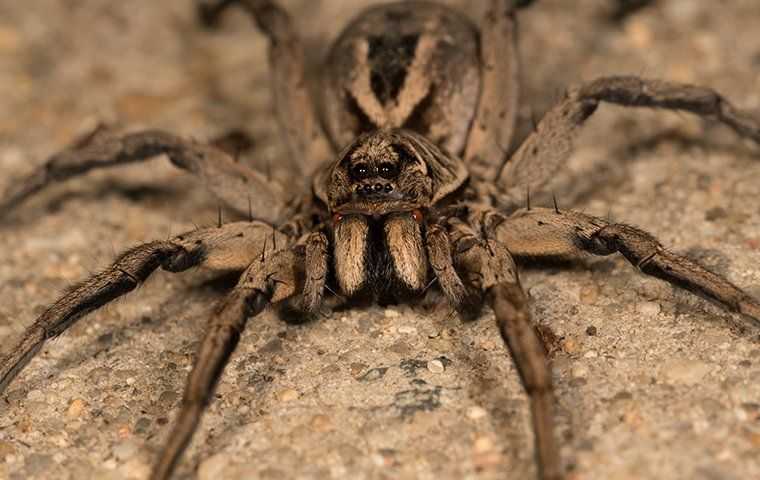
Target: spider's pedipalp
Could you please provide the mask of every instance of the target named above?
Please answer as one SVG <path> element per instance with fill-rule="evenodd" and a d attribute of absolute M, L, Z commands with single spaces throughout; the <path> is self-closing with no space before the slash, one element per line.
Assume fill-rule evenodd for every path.
<path fill-rule="evenodd" d="M 760 143 L 760 118 L 738 109 L 717 92 L 709 88 L 653 79 L 644 79 L 633 76 L 616 76 L 600 78 L 570 90 L 566 96 L 545 115 L 538 125 L 536 131 L 531 134 L 498 173 L 496 181 L 509 200 L 521 196 L 527 184 L 536 189 L 547 183 L 569 158 L 573 150 L 572 143 L 579 129 L 594 112 L 600 101 L 627 107 L 646 107 L 685 111 L 704 117 L 717 120 L 731 128 L 739 134 Z"/>
<path fill-rule="evenodd" d="M 600 218 L 568 210 L 556 211 L 552 209 L 534 208 L 530 210 L 519 210 L 496 227 L 497 238 L 506 244 L 512 254 L 517 257 L 538 258 L 577 258 L 586 253 L 597 255 L 607 255 L 618 252 L 645 274 L 651 275 L 710 299 L 730 310 L 746 316 L 760 324 L 760 302 L 749 295 L 723 277 L 710 271 L 686 257 L 674 254 L 661 245 L 653 235 L 629 225 L 612 223 Z"/>
<path fill-rule="evenodd" d="M 286 194 L 283 188 L 263 175 L 235 162 L 229 155 L 219 148 L 183 139 L 170 133 L 158 130 L 148 130 L 120 136 L 100 131 L 64 150 L 51 156 L 44 164 L 26 178 L 14 183 L 0 198 L 0 218 L 8 214 L 24 200 L 51 184 L 81 175 L 91 170 L 145 161 L 162 154 L 166 154 L 174 165 L 199 177 L 207 189 L 227 205 L 244 215 L 248 210 L 248 198 L 253 197 L 253 214 L 255 218 L 277 224 L 283 221 L 287 215 Z"/>
<path fill-rule="evenodd" d="M 428 226 L 425 240 L 428 258 L 434 274 L 437 279 L 441 289 L 453 307 L 458 308 L 466 296 L 466 290 L 459 276 L 454 267 L 449 236 L 444 228 L 436 224 Z"/>
<path fill-rule="evenodd" d="M 234 222 L 219 228 L 215 227 L 188 232 L 177 236 L 170 240 L 149 242 L 132 248 L 120 255 L 111 266 L 69 289 L 67 293 L 54 303 L 24 332 L 20 341 L 0 362 L 0 394 L 38 352 L 46 341 L 61 334 L 82 317 L 123 295 L 132 291 L 142 283 L 159 267 L 169 272 L 179 272 L 201 265 L 220 270 L 242 270 L 248 265 L 255 254 L 245 259 L 241 258 L 256 249 L 265 237 L 270 234 L 271 227 L 263 223 Z"/>
<path fill-rule="evenodd" d="M 322 302 L 328 274 L 328 265 L 329 247 L 327 238 L 323 232 L 315 232 L 308 235 L 305 244 L 305 276 L 303 293 L 302 310 L 307 313 L 313 313 L 317 312 Z"/>

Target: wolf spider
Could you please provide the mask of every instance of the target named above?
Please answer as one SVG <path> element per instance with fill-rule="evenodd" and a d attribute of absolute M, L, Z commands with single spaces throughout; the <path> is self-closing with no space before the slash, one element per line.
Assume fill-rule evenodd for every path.
<path fill-rule="evenodd" d="M 120 136 L 102 128 L 49 159 L 41 169 L 6 192 L 0 214 L 8 213 L 26 198 L 50 184 L 93 170 L 166 155 L 174 165 L 200 178 L 211 193 L 233 209 L 250 215 L 251 219 L 188 231 L 169 240 L 144 243 L 122 253 L 109 268 L 79 283 L 42 313 L 0 364 L 1 393 L 49 339 L 57 337 L 86 314 L 131 291 L 158 268 L 177 273 L 196 266 L 241 273 L 237 285 L 219 302 L 199 349 L 171 434 L 153 468 L 152 479 L 170 478 L 249 319 L 271 305 L 309 317 L 325 302 L 340 303 L 353 299 L 395 303 L 421 294 L 434 283 L 456 310 L 475 315 L 488 302 L 530 399 L 539 478 L 560 479 L 564 472 L 554 431 L 552 378 L 544 345 L 532 322 L 514 259 L 550 259 L 619 253 L 640 271 L 701 295 L 756 322 L 760 321 L 760 303 L 728 281 L 687 258 L 671 253 L 646 231 L 586 214 L 560 208 L 517 207 L 515 200 L 529 188 L 539 189 L 561 168 L 572 152 L 572 138 L 601 102 L 687 111 L 722 122 L 740 134 L 760 143 L 760 125 L 709 88 L 631 77 L 604 77 L 571 89 L 545 116 L 509 159 L 502 148 L 512 139 L 518 105 L 518 72 L 515 12 L 532 1 L 492 0 L 479 28 L 450 8 L 420 0 L 390 4 L 366 10 L 347 27 L 334 44 L 325 63 L 321 98 L 312 98 L 305 75 L 305 54 L 288 14 L 272 0 L 216 0 L 199 4 L 203 20 L 212 25 L 230 5 L 240 4 L 270 41 L 270 63 L 278 121 L 295 165 L 306 175 L 295 175 L 296 192 L 234 161 L 227 148 L 187 140 L 163 131 L 146 131 Z"/>

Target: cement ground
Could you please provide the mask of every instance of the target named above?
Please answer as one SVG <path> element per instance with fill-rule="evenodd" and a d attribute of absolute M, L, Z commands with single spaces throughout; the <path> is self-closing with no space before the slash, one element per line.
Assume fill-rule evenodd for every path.
<path fill-rule="evenodd" d="M 252 321 L 178 470 L 178 479 L 497 479 L 534 478 L 532 435 L 526 397 L 489 313 L 474 323 L 448 317 L 446 307 L 428 310 L 399 306 L 342 311 L 306 325 L 289 325 L 268 313 Z M 590 259 L 576 266 L 526 266 L 521 278 L 532 296 L 534 317 L 563 339 L 553 360 L 562 454 L 573 479 L 681 479 L 722 480 L 760 478 L 760 328 L 740 328 L 738 319 L 710 304 L 641 274 L 619 257 Z M 0 191 L 99 121 L 119 122 L 132 128 L 156 127 L 203 139 L 242 125 L 255 137 L 258 162 L 284 154 L 272 117 L 264 40 L 242 15 L 230 15 L 220 32 L 203 32 L 195 23 L 190 1 L 120 2 L 30 0 L 0 4 Z M 205 323 L 221 290 L 203 271 L 181 275 L 157 274 L 136 293 L 81 321 L 59 340 L 49 343 L 0 399 L 0 479 L 143 479 L 167 433 Z M 562 205 L 612 217 L 650 230 L 675 251 L 687 253 L 760 297 L 760 149 L 726 129 L 683 114 L 604 107 L 589 121 L 566 172 L 534 202 L 547 202 L 553 189 Z M 724 2 L 662 0 L 619 23 L 609 21 L 611 0 L 543 0 L 520 15 L 524 88 L 522 124 L 545 111 L 568 85 L 608 74 L 638 74 L 712 86 L 743 107 L 760 111 L 760 4 L 755 0 Z M 216 202 L 161 158 L 150 163 L 97 172 L 50 189 L 22 206 L 0 230 L 0 337 L 3 351 L 67 285 L 102 267 L 125 247 L 216 221 Z M 329 41 L 366 1 L 284 1 L 314 45 Z M 483 2 L 449 2 L 481 11 Z"/>

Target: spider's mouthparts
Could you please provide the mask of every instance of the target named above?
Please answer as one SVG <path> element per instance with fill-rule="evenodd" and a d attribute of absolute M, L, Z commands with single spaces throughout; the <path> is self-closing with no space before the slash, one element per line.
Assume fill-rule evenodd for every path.
<path fill-rule="evenodd" d="M 388 199 L 390 198 L 372 200 L 364 198 L 358 198 L 337 207 L 333 212 L 332 219 L 334 224 L 340 222 L 345 216 L 352 215 L 358 215 L 366 217 L 375 221 L 380 220 L 391 214 L 398 213 L 410 213 L 415 220 L 420 223 L 424 217 L 423 210 L 426 207 L 417 202 L 411 202 L 400 199 Z"/>
<path fill-rule="evenodd" d="M 356 188 L 352 196 L 352 200 L 357 203 L 368 202 L 372 202 L 381 203 L 391 201 L 401 201 L 404 199 L 404 195 L 401 191 L 394 189 L 391 184 L 389 189 L 381 185 L 381 188 L 375 189 L 379 184 L 375 185 L 369 185 L 365 188 Z"/>

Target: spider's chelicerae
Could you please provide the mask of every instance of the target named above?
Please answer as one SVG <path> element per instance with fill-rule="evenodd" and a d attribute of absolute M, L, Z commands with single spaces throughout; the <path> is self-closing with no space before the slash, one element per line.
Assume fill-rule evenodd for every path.
<path fill-rule="evenodd" d="M 149 242 L 123 252 L 109 268 L 81 282 L 45 310 L 0 363 L 0 391 L 4 390 L 49 339 L 57 337 L 84 315 L 135 289 L 158 268 L 177 273 L 198 266 L 241 273 L 238 283 L 218 304 L 202 342 L 171 432 L 154 468 L 152 479 L 170 478 L 249 319 L 271 305 L 308 317 L 317 314 L 325 301 L 333 306 L 356 301 L 398 302 L 416 299 L 431 289 L 439 290 L 456 310 L 471 316 L 489 305 L 530 399 L 539 478 L 560 479 L 564 472 L 554 428 L 552 378 L 544 345 L 531 321 L 527 299 L 519 280 L 515 259 L 573 259 L 583 255 L 621 254 L 637 269 L 703 296 L 754 321 L 760 321 L 760 303 L 722 277 L 663 247 L 652 235 L 637 228 L 559 207 L 518 206 L 528 189 L 538 190 L 559 171 L 572 152 L 572 138 L 601 102 L 682 110 L 715 119 L 759 143 L 760 125 L 709 88 L 631 77 L 603 77 L 568 90 L 508 159 L 504 152 L 512 137 L 518 109 L 518 76 L 515 25 L 515 11 L 532 1 L 492 0 L 480 25 L 476 27 L 460 13 L 435 3 L 414 1 L 384 5 L 364 12 L 343 31 L 325 60 L 321 88 L 310 88 L 305 76 L 305 54 L 289 16 L 274 2 L 260 0 L 221 0 L 200 5 L 204 20 L 212 24 L 227 7 L 236 3 L 248 11 L 271 43 L 270 59 L 278 118 L 294 164 L 301 170 L 286 186 L 238 163 L 224 144 L 206 145 L 162 131 L 144 131 L 120 137 L 103 128 L 50 159 L 42 169 L 7 192 L 0 209 L 5 214 L 48 184 L 98 168 L 138 161 L 164 154 L 177 166 L 197 176 L 218 199 L 252 219 L 196 229 L 167 240 Z"/>

